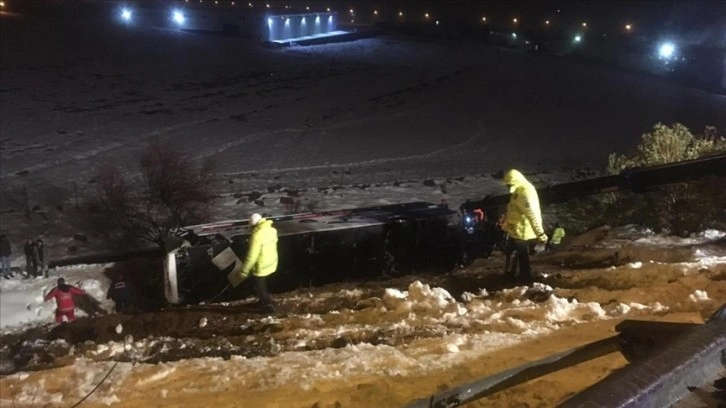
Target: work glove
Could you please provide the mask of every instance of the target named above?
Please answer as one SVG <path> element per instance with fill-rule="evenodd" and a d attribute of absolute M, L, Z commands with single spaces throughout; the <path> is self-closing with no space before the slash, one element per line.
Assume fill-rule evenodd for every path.
<path fill-rule="evenodd" d="M 548 241 L 548 236 L 546 234 L 542 233 L 537 238 L 538 241 L 542 243 L 547 243 Z"/>

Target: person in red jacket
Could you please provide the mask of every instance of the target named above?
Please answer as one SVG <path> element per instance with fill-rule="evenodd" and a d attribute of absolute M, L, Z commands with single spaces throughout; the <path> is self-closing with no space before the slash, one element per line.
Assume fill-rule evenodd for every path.
<path fill-rule="evenodd" d="M 57 286 L 50 291 L 45 297 L 45 301 L 55 298 L 57 306 L 55 317 L 56 323 L 63 323 L 65 318 L 68 322 L 75 321 L 75 304 L 73 298 L 74 295 L 86 295 L 85 291 L 70 285 L 66 284 L 64 278 L 59 278 L 57 282 Z"/>

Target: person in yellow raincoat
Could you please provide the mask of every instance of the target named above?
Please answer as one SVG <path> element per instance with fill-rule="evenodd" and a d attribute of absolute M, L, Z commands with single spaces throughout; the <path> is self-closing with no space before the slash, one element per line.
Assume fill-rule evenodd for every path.
<path fill-rule="evenodd" d="M 507 208 L 503 228 L 508 236 L 507 244 L 505 250 L 506 257 L 505 276 L 509 278 L 518 278 L 524 282 L 529 283 L 533 281 L 529 259 L 529 242 L 536 240 L 543 243 L 547 242 L 548 238 L 543 229 L 538 195 L 536 189 L 519 171 L 512 169 L 505 174 L 503 181 L 510 191 L 511 195 Z M 518 266 L 520 275 L 515 274 Z"/>
<path fill-rule="evenodd" d="M 243 279 L 251 275 L 256 295 L 258 296 L 258 301 L 264 312 L 274 312 L 275 310 L 272 299 L 267 289 L 266 277 L 272 274 L 277 270 L 278 262 L 278 251 L 277 246 L 278 238 L 277 231 L 272 225 L 272 220 L 268 220 L 264 218 L 259 214 L 253 214 L 250 218 L 249 222 L 252 232 L 246 257 L 242 266 L 241 275 Z"/>
<path fill-rule="evenodd" d="M 562 240 L 565 236 L 565 230 L 561 227 L 559 223 L 556 223 L 549 242 L 547 246 L 548 251 L 557 249 L 561 243 Z"/>

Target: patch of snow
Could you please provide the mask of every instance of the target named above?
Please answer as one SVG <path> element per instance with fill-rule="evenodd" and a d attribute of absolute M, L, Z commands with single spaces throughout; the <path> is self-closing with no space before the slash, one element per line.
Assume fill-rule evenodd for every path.
<path fill-rule="evenodd" d="M 137 382 L 137 385 L 145 385 L 165 378 L 171 374 L 176 371 L 176 366 L 172 365 L 165 364 L 157 366 L 159 369 L 154 373 L 150 375 L 145 378 L 141 379 Z"/>
<path fill-rule="evenodd" d="M 627 264 L 627 267 L 633 269 L 638 269 L 642 268 L 643 265 L 642 262 L 638 261 L 636 262 L 634 262 Z"/>
<path fill-rule="evenodd" d="M 710 300 L 706 291 L 704 290 L 695 290 L 694 293 L 693 293 L 689 295 L 689 299 L 693 302 L 705 301 Z"/>

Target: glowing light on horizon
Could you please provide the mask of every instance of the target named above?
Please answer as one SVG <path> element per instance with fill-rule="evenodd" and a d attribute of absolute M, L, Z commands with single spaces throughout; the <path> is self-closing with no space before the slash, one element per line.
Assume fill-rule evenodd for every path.
<path fill-rule="evenodd" d="M 185 20 L 185 18 L 182 12 L 178 10 L 174 10 L 172 14 L 172 19 L 179 25 L 183 24 Z"/>
<path fill-rule="evenodd" d="M 675 52 L 675 45 L 671 42 L 666 42 L 660 45 L 658 53 L 660 58 L 668 59 L 674 56 Z"/>
<path fill-rule="evenodd" d="M 123 8 L 121 12 L 121 16 L 124 21 L 130 21 L 132 17 L 132 12 L 131 10 L 127 8 Z"/>

